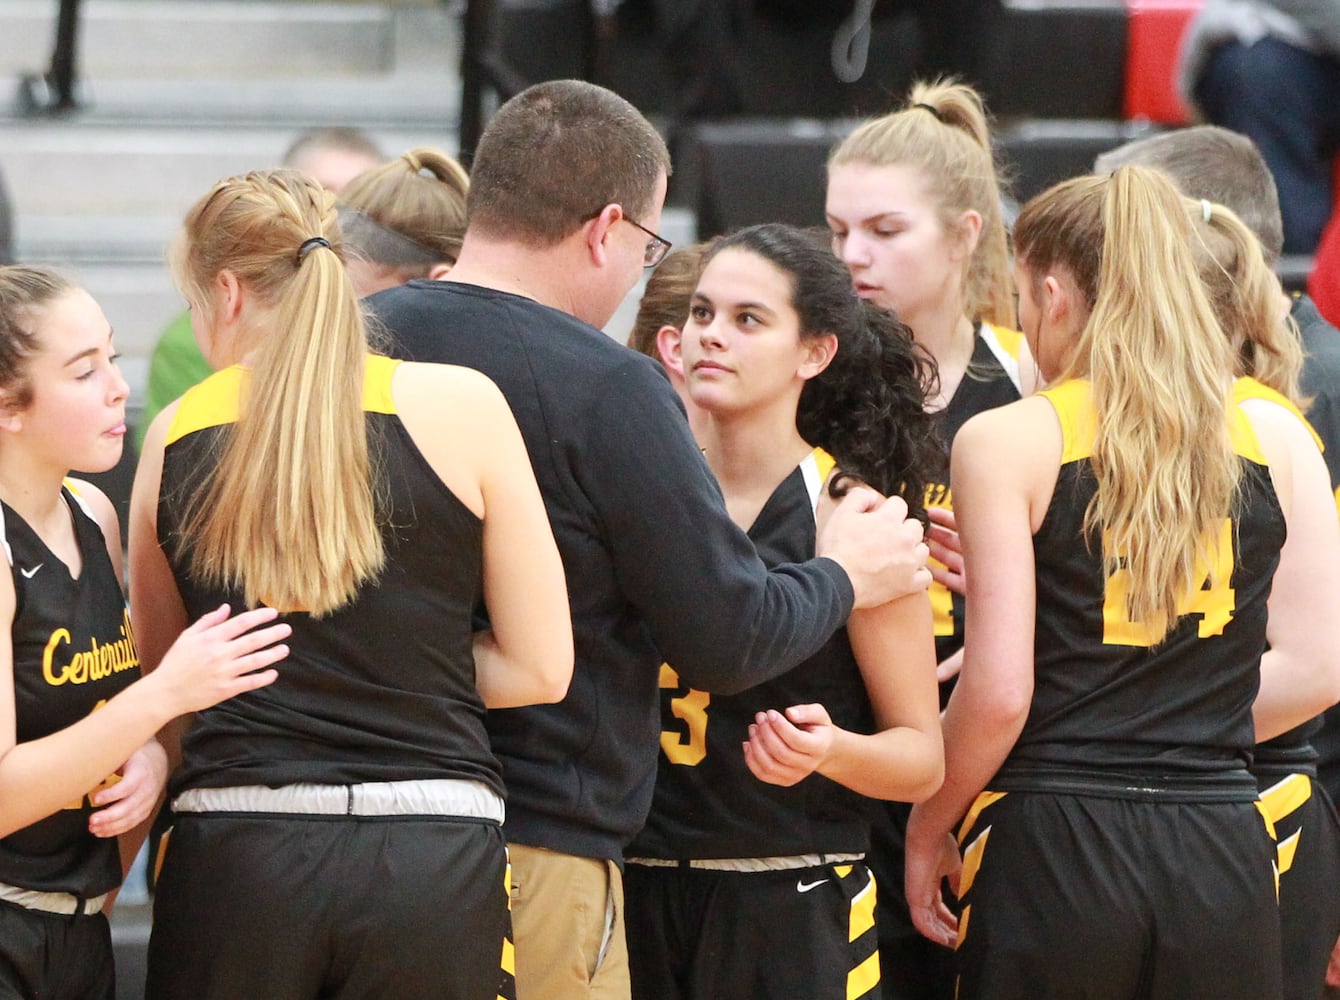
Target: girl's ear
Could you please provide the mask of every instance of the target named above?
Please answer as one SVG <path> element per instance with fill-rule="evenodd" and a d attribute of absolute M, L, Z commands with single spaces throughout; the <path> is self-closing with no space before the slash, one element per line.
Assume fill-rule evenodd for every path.
<path fill-rule="evenodd" d="M 1075 322 L 1076 318 L 1083 315 L 1083 305 L 1078 288 L 1067 273 L 1049 273 L 1045 278 L 1043 284 L 1043 312 L 1050 322 L 1068 330 Z"/>
<path fill-rule="evenodd" d="M 231 324 L 236 322 L 241 313 L 245 298 L 245 289 L 236 274 L 227 268 L 219 272 L 214 281 L 216 319 L 223 324 Z"/>
<path fill-rule="evenodd" d="M 27 407 L 19 405 L 11 393 L 0 391 L 0 431 L 15 433 L 21 431 L 24 425 L 24 418 Z"/>
<path fill-rule="evenodd" d="M 444 280 L 454 265 L 453 262 L 448 262 L 444 261 L 433 264 L 428 271 L 427 278 L 431 280 Z"/>
<path fill-rule="evenodd" d="M 838 340 L 835 334 L 825 334 L 825 335 L 804 340 L 804 358 L 797 373 L 803 380 L 808 380 L 822 373 L 829 365 L 836 355 L 838 348 Z"/>
<path fill-rule="evenodd" d="M 961 214 L 957 223 L 955 236 L 952 246 L 952 255 L 955 260 L 965 260 L 971 257 L 974 252 L 980 237 L 983 223 L 982 216 L 976 210 L 967 210 Z"/>
<path fill-rule="evenodd" d="M 682 352 L 682 332 L 678 328 L 668 325 L 662 325 L 657 332 L 655 341 L 658 356 L 666 369 L 677 375 L 682 379 L 684 375 Z"/>

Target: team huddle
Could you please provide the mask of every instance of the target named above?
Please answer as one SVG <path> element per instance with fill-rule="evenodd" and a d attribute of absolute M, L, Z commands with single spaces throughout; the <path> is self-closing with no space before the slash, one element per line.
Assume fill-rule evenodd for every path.
<path fill-rule="evenodd" d="M 1340 824 L 1317 769 L 1319 715 L 1340 699 L 1340 427 L 1316 401 L 1328 384 L 1315 313 L 1277 283 L 1278 209 L 1270 177 L 1250 141 L 1211 127 L 1144 139 L 1025 203 L 1007 233 L 984 106 L 963 84 L 917 84 L 901 109 L 862 124 L 829 155 L 824 230 L 764 223 L 674 253 L 657 233 L 672 163 L 662 138 L 633 106 L 598 85 L 555 80 L 529 88 L 496 111 L 469 172 L 419 150 L 356 183 L 342 202 L 304 171 L 277 168 L 222 180 L 190 209 L 169 258 L 209 375 L 152 419 L 138 461 L 125 551 L 112 502 L 70 472 L 102 472 L 120 459 L 127 397 L 107 319 L 87 292 L 44 267 L 0 267 L 0 525 L 11 573 L 0 573 L 0 610 L 12 623 L 0 694 L 0 995 L 78 1000 L 115 996 L 107 908 L 165 798 L 172 827 L 158 848 L 148 998 L 623 998 L 1320 998 L 1340 929 Z M 394 205 L 424 224 L 430 203 L 378 198 L 381 184 L 448 186 L 464 211 L 416 232 L 398 227 Z M 654 267 L 628 348 L 601 332 L 645 268 Z"/>

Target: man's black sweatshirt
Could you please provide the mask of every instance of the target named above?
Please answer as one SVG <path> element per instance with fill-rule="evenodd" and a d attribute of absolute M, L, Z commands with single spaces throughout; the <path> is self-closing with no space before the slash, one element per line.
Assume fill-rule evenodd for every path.
<path fill-rule="evenodd" d="M 516 295 L 459 283 L 415 281 L 367 300 L 389 336 L 392 357 L 469 366 L 490 376 L 506 397 L 522 432 L 564 564 L 573 619 L 576 664 L 568 695 L 559 704 L 490 711 L 487 725 L 508 791 L 506 834 L 511 842 L 586 857 L 621 860 L 623 847 L 642 826 L 650 803 L 659 743 L 659 665 L 668 660 L 688 685 L 714 692 L 736 692 L 787 671 L 817 651 L 853 610 L 852 585 L 841 567 L 826 558 L 767 571 L 745 534 L 728 518 L 722 495 L 689 431 L 682 405 L 659 366 L 571 316 Z"/>

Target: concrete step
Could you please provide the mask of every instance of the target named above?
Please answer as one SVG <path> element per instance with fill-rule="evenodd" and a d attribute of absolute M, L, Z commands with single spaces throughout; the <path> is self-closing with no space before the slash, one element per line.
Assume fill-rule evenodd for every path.
<path fill-rule="evenodd" d="M 145 77 L 132 80 L 85 79 L 77 89 L 82 107 L 77 114 L 59 119 L 62 124 L 88 126 L 243 127 L 284 125 L 296 131 L 315 126 L 334 125 L 376 129 L 420 127 L 431 124 L 455 130 L 460 114 L 460 94 L 454 51 L 446 48 L 440 71 L 332 80 L 307 79 L 278 81 L 267 79 L 207 80 L 177 80 L 164 77 Z M 0 96 L 0 122 L 20 122 L 16 101 Z"/>
<path fill-rule="evenodd" d="M 146 52 L 141 56 L 135 73 L 123 76 L 102 71 L 95 62 L 81 60 L 79 86 L 80 112 L 60 121 L 88 125 L 242 126 L 287 124 L 297 130 L 322 124 L 390 128 L 449 122 L 454 126 L 459 116 L 460 19 L 445 4 L 402 8 L 362 5 L 366 10 L 379 12 L 387 22 L 388 59 L 368 72 L 357 71 L 357 66 L 341 69 L 342 49 L 331 50 L 330 64 L 318 71 L 279 74 L 274 66 L 286 64 L 284 58 L 268 55 L 269 69 L 255 70 L 244 59 L 233 62 L 227 75 L 205 71 L 192 76 Z M 212 6 L 235 8 L 241 18 L 256 7 L 307 10 L 351 6 L 326 4 L 220 3 Z M 17 101 L 0 91 L 0 121 L 17 117 Z M 298 30 L 287 27 L 278 34 L 293 36 L 290 47 L 297 51 L 305 45 Z M 0 37 L 5 37 L 5 5 L 13 0 L 0 0 Z M 247 31 L 244 19 L 239 29 L 227 28 L 228 37 Z M 0 52 L 0 76 L 8 68 Z"/>
<path fill-rule="evenodd" d="M 116 235 L 117 219 L 142 218 L 126 237 L 132 246 L 142 244 L 141 232 L 161 233 L 162 218 L 179 220 L 184 211 L 219 178 L 277 163 L 298 130 L 284 124 L 239 128 L 136 127 L 58 122 L 0 122 L 0 163 L 12 204 L 20 256 L 50 256 L 67 250 L 73 257 L 96 252 L 99 246 L 122 246 Z M 389 157 L 421 143 L 455 151 L 454 129 L 444 122 L 440 128 L 370 130 L 371 135 Z"/>
<path fill-rule="evenodd" d="M 85 75 L 92 77 L 140 77 L 146 75 L 243 78 L 261 76 L 273 78 L 330 77 L 388 72 L 394 64 L 394 15 L 385 4 L 245 2 L 218 0 L 103 0 L 82 5 L 80 60 Z M 44 70 L 53 44 L 56 3 L 51 0 L 0 0 L 0 34 L 7 42 L 0 50 L 0 74 L 17 74 Z"/>

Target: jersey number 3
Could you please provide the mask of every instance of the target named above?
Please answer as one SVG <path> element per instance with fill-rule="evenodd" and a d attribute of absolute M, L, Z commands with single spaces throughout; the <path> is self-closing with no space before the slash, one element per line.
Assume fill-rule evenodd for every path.
<path fill-rule="evenodd" d="M 1234 565 L 1232 521 L 1225 519 L 1219 534 L 1213 571 L 1204 573 L 1202 586 L 1178 607 L 1179 616 L 1201 614 L 1197 635 L 1202 638 L 1220 635 L 1233 616 L 1235 609 L 1235 592 L 1231 584 Z M 1145 623 L 1129 621 L 1127 599 L 1129 588 L 1129 572 L 1124 568 L 1120 568 L 1108 578 L 1103 609 L 1105 644 L 1147 647 L 1153 645 L 1157 638 Z"/>
<path fill-rule="evenodd" d="M 691 766 L 699 764 L 706 756 L 707 709 L 710 702 L 710 693 L 683 687 L 677 673 L 667 663 L 660 667 L 660 689 L 682 689 L 685 694 L 670 699 L 670 709 L 673 715 L 685 723 L 686 732 L 663 730 L 660 736 L 660 745 L 668 760 L 675 764 Z"/>

